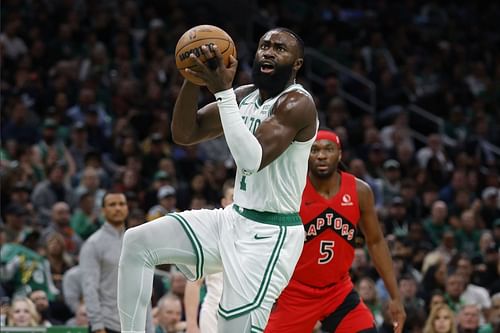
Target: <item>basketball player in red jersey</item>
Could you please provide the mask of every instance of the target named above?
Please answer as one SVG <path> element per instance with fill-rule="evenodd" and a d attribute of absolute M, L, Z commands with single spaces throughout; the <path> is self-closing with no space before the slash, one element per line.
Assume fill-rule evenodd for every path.
<path fill-rule="evenodd" d="M 393 320 L 394 332 L 401 333 L 406 315 L 399 294 L 389 251 L 380 228 L 375 210 L 372 190 L 365 182 L 348 173 L 336 170 L 341 157 L 341 145 L 338 136 L 330 131 L 320 130 L 310 152 L 308 178 L 302 198 L 300 213 L 306 233 L 304 248 L 291 280 L 280 296 L 268 322 L 265 333 L 311 333 L 317 321 L 321 321 L 323 331 L 342 333 L 369 333 L 377 331 L 370 311 L 353 288 L 349 270 L 353 260 L 355 235 L 358 226 L 364 234 L 369 253 L 391 296 L 389 308 Z"/>

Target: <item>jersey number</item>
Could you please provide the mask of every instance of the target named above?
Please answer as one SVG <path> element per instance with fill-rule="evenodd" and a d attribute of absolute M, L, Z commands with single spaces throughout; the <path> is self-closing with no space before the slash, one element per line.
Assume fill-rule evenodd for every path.
<path fill-rule="evenodd" d="M 240 183 L 240 190 L 245 191 L 246 191 L 246 184 L 245 179 L 246 181 L 246 176 L 242 176 Z"/>
<path fill-rule="evenodd" d="M 332 241 L 321 241 L 320 245 L 320 249 L 319 251 L 322 257 L 321 256 L 318 260 L 318 264 L 326 264 L 330 262 L 333 258 L 334 256 L 334 252 L 333 248 L 336 242 Z"/>

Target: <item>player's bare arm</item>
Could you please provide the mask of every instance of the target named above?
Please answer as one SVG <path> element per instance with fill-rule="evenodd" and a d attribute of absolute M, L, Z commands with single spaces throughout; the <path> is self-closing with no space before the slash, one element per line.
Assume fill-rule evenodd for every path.
<path fill-rule="evenodd" d="M 185 79 L 180 91 L 179 96 L 175 104 L 172 119 L 171 129 L 174 142 L 183 145 L 189 145 L 197 143 L 220 136 L 223 132 L 217 105 L 214 101 L 199 109 L 197 104 L 200 87 Z M 247 85 L 234 89 L 238 102 L 251 91 L 255 89 L 254 85 Z"/>
<path fill-rule="evenodd" d="M 262 147 L 262 159 L 260 169 L 265 167 L 283 153 L 294 140 L 299 141 L 306 141 L 312 139 L 316 132 L 316 121 L 317 113 L 314 103 L 309 97 L 302 93 L 297 91 L 293 91 L 286 94 L 281 97 L 273 111 L 273 115 L 264 121 L 258 128 L 255 134 L 256 137 Z"/>
<path fill-rule="evenodd" d="M 388 247 L 383 236 L 375 210 L 374 199 L 373 193 L 370 187 L 362 180 L 356 178 L 356 185 L 358 194 L 360 210 L 360 218 L 359 225 L 365 238 L 369 254 L 372 259 L 377 270 L 383 280 L 386 287 L 391 297 L 391 301 L 389 306 L 394 326 L 394 332 L 398 333 L 402 332 L 404 323 L 406 316 L 404 308 L 401 301 L 393 268 L 392 261 Z"/>

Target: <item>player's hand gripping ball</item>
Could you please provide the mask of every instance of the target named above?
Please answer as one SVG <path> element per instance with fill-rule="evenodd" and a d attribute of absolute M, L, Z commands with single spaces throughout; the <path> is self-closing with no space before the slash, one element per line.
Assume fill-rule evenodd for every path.
<path fill-rule="evenodd" d="M 196 71 L 197 65 L 194 60 L 189 57 L 191 53 L 195 54 L 203 63 L 206 63 L 206 59 L 201 49 L 202 45 L 207 45 L 210 50 L 213 45 L 216 45 L 222 54 L 225 66 L 229 65 L 230 56 L 232 55 L 236 58 L 236 50 L 235 45 L 231 37 L 223 30 L 217 26 L 209 25 L 199 25 L 190 29 L 183 34 L 178 41 L 175 50 L 176 66 L 184 78 L 197 85 L 205 85 L 202 80 L 185 71 L 184 69 L 188 68 Z M 216 64 L 209 63 L 208 66 L 216 66 Z"/>

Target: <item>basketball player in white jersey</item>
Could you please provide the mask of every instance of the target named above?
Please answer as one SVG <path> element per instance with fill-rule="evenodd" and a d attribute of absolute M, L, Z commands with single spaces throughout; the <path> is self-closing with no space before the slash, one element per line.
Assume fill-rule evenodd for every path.
<path fill-rule="evenodd" d="M 194 281 L 188 281 L 186 285 L 184 296 L 184 302 L 186 321 L 187 326 L 186 333 L 217 333 L 217 316 L 218 306 L 222 295 L 223 283 L 223 272 L 208 275 L 202 279 Z M 233 202 L 234 186 L 234 180 L 226 180 L 223 186 L 221 203 L 221 207 L 225 208 Z M 206 294 L 199 311 L 200 299 L 200 290 L 204 280 L 206 287 Z M 199 312 L 199 325 L 198 322 L 198 310 Z"/>
<path fill-rule="evenodd" d="M 151 295 L 154 267 L 160 264 L 174 264 L 191 280 L 198 280 L 204 275 L 223 271 L 223 291 L 218 311 L 218 333 L 263 332 L 273 304 L 290 279 L 303 247 L 304 232 L 301 220 L 298 214 L 302 192 L 305 186 L 309 153 L 317 132 L 318 124 L 317 112 L 311 95 L 299 84 L 295 82 L 296 74 L 303 64 L 304 46 L 299 36 L 286 28 L 275 28 L 265 33 L 260 39 L 254 60 L 253 73 L 254 84 L 240 87 L 233 91 L 232 86 L 237 67 L 237 60 L 231 56 L 229 67 L 224 66 L 220 50 L 202 47 L 205 56 L 217 65 L 209 67 L 191 55 L 197 63 L 197 71 L 185 69 L 204 81 L 208 90 L 214 94 L 216 101 L 208 104 L 198 110 L 200 87 L 185 80 L 174 108 L 172 123 L 172 136 L 176 143 L 184 145 L 195 144 L 224 134 L 237 167 L 235 182 L 234 203 L 224 209 L 196 210 L 174 213 L 130 229 L 125 233 L 118 277 L 118 302 L 122 332 L 144 332 L 146 311 Z"/>

